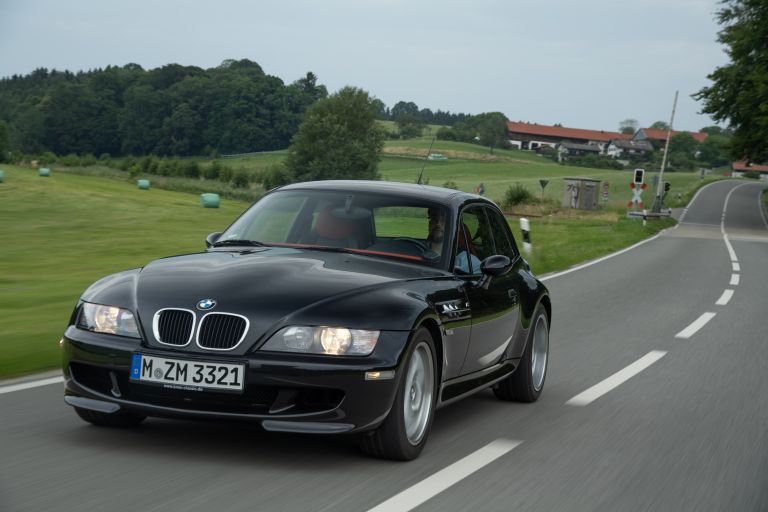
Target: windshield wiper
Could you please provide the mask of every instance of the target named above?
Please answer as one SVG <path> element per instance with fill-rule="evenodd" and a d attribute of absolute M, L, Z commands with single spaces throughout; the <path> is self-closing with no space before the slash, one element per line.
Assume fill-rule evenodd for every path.
<path fill-rule="evenodd" d="M 213 244 L 212 247 L 233 246 L 246 246 L 267 247 L 268 245 L 254 240 L 242 239 L 229 239 L 227 240 L 219 241 Z"/>

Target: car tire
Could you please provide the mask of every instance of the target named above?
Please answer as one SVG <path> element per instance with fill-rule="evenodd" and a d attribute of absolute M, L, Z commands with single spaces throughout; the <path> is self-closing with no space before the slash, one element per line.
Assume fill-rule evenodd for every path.
<path fill-rule="evenodd" d="M 539 304 L 535 310 L 524 352 L 518 367 L 511 375 L 500 382 L 493 389 L 495 396 L 504 401 L 533 402 L 538 399 L 543 389 L 548 363 L 549 335 L 549 323 L 546 311 L 542 304 Z"/>
<path fill-rule="evenodd" d="M 404 461 L 416 459 L 424 448 L 432 425 L 438 390 L 435 350 L 433 340 L 429 331 L 423 327 L 415 331 L 406 356 L 392 408 L 383 423 L 376 430 L 363 434 L 361 446 L 365 453 L 375 457 Z"/>
<path fill-rule="evenodd" d="M 78 407 L 74 407 L 75 411 L 80 418 L 89 423 L 99 426 L 125 428 L 133 427 L 139 424 L 145 420 L 146 416 L 138 414 L 121 411 L 113 413 L 104 413 Z"/>

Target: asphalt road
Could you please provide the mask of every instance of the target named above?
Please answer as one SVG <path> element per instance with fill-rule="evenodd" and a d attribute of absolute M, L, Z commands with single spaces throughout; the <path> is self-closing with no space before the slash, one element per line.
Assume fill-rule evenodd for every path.
<path fill-rule="evenodd" d="M 104 429 L 83 424 L 63 401 L 60 383 L 0 394 L 0 510 L 5 511 L 268 511 L 467 510 L 543 510 L 768 511 L 768 300 L 768 225 L 758 205 L 762 184 L 728 180 L 705 187 L 691 203 L 678 227 L 630 250 L 587 267 L 547 278 L 554 306 L 549 373 L 542 398 L 534 404 L 499 403 L 489 390 L 438 411 L 428 446 L 416 462 L 398 463 L 364 458 L 349 439 L 272 434 L 251 425 L 184 422 L 151 419 L 133 431 Z"/>

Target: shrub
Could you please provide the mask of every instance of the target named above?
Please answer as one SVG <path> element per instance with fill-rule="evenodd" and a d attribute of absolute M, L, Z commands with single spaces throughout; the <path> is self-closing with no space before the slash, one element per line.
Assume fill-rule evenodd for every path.
<path fill-rule="evenodd" d="M 136 158 L 132 156 L 129 156 L 121 160 L 118 167 L 124 171 L 128 171 L 131 167 L 137 163 L 137 162 Z"/>
<path fill-rule="evenodd" d="M 49 151 L 44 153 L 37 158 L 39 165 L 47 165 L 52 164 L 57 162 L 57 156 L 52 152 Z"/>
<path fill-rule="evenodd" d="M 250 184 L 250 178 L 248 172 L 241 170 L 237 170 L 233 175 L 231 184 L 235 188 L 247 188 Z"/>
<path fill-rule="evenodd" d="M 291 182 L 290 176 L 287 169 L 282 164 L 276 164 L 269 167 L 261 173 L 259 179 L 265 189 L 268 190 L 287 184 Z"/>
<path fill-rule="evenodd" d="M 103 163 L 104 163 L 108 162 L 111 158 L 111 156 L 109 153 L 105 152 L 99 156 L 99 161 Z"/>
<path fill-rule="evenodd" d="M 458 185 L 453 181 L 445 181 L 447 182 L 443 183 L 442 187 L 445 188 L 457 190 L 459 189 Z"/>
<path fill-rule="evenodd" d="M 183 164 L 182 171 L 184 177 L 193 178 L 200 178 L 200 170 L 199 166 L 197 162 L 193 160 L 188 160 Z"/>
<path fill-rule="evenodd" d="M 141 175 L 142 173 L 140 166 L 138 164 L 134 164 L 128 169 L 130 179 L 134 179 Z"/>
<path fill-rule="evenodd" d="M 533 200 L 533 195 L 529 190 L 519 183 L 516 183 L 508 187 L 504 195 L 504 198 L 502 203 L 505 208 L 511 208 L 518 205 L 529 202 Z"/>
<path fill-rule="evenodd" d="M 94 155 L 90 153 L 86 153 L 86 154 L 82 156 L 80 160 L 80 164 L 83 166 L 91 166 L 95 165 L 99 162 L 98 161 Z"/>
<path fill-rule="evenodd" d="M 756 171 L 748 171 L 743 173 L 744 178 L 755 179 L 760 179 L 760 172 Z"/>
<path fill-rule="evenodd" d="M 205 179 L 211 180 L 215 180 L 219 178 L 221 169 L 221 165 L 219 160 L 213 160 L 209 166 L 203 170 L 202 174 Z"/>
<path fill-rule="evenodd" d="M 65 166 L 70 167 L 75 167 L 80 166 L 80 159 L 75 153 L 71 153 L 64 156 L 59 159 L 59 163 Z"/>
<path fill-rule="evenodd" d="M 227 183 L 231 181 L 233 177 L 233 170 L 230 168 L 226 166 L 221 166 L 221 167 L 219 171 L 219 180 L 225 183 Z"/>

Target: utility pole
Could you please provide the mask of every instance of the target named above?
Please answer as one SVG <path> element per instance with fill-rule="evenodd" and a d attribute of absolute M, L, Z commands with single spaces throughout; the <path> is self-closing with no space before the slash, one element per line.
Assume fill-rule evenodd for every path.
<path fill-rule="evenodd" d="M 666 165 L 669 145 L 672 131 L 678 95 L 679 91 L 676 90 L 670 122 L 668 126 L 668 130 L 659 177 L 657 191 L 652 208 L 652 213 L 660 213 L 663 206 L 663 191 L 664 185 L 663 176 Z"/>

